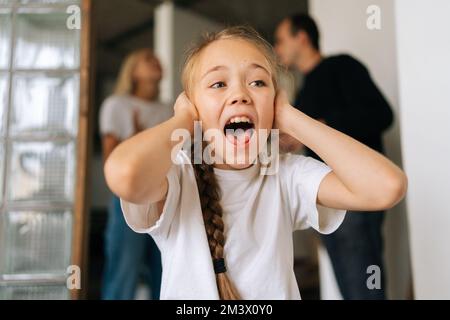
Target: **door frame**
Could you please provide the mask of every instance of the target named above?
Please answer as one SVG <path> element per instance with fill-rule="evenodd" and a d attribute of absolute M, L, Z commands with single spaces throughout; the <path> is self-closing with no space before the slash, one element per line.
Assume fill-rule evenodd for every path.
<path fill-rule="evenodd" d="M 73 266 L 78 266 L 80 271 L 80 280 L 81 288 L 69 291 L 72 300 L 86 299 L 87 295 L 88 264 L 89 216 L 90 201 L 89 196 L 90 158 L 92 150 L 93 92 L 94 81 L 93 52 L 92 8 L 93 4 L 93 0 L 81 0 L 81 16 L 80 81 L 80 99 L 76 156 L 76 178 L 72 243 L 72 253 L 71 262 Z"/>

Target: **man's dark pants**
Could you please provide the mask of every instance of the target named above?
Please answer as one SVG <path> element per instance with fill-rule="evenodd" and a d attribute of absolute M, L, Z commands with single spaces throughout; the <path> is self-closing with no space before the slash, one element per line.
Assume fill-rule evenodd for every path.
<path fill-rule="evenodd" d="M 354 212 L 348 211 L 343 223 L 335 232 L 329 235 L 322 235 L 321 237 L 330 257 L 338 285 L 344 299 L 348 300 L 361 299 L 385 299 L 385 272 L 383 262 L 383 240 L 382 229 L 384 217 L 384 211 L 374 212 Z M 381 272 L 380 275 L 380 288 L 368 288 L 374 283 L 369 277 L 375 275 L 378 266 Z M 375 269 L 368 269 L 368 267 L 375 265 Z M 369 287 L 367 284 L 369 279 Z"/>

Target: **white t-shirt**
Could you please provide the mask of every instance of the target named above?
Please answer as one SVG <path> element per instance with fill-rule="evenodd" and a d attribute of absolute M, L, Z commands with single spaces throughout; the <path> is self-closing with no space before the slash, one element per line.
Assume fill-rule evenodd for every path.
<path fill-rule="evenodd" d="M 327 208 L 316 204 L 317 195 L 320 182 L 331 169 L 327 165 L 312 158 L 299 155 L 280 155 L 278 173 L 271 175 L 260 175 L 260 165 L 254 165 L 244 170 L 226 170 L 214 169 L 222 192 L 221 204 L 223 209 L 223 219 L 225 227 L 225 260 L 229 276 L 243 299 L 301 299 L 293 268 L 293 231 L 312 227 L 323 233 L 331 233 L 341 224 L 347 211 Z M 162 278 L 161 299 L 219 299 L 213 266 L 206 235 L 193 168 L 185 152 L 180 151 L 177 156 L 178 164 L 173 164 L 167 175 L 168 183 L 168 192 L 162 214 L 159 219 L 154 205 L 137 205 L 121 200 L 122 209 L 128 225 L 136 232 L 151 234 L 161 251 L 163 271 Z"/>
<path fill-rule="evenodd" d="M 99 119 L 100 131 L 101 135 L 112 134 L 122 141 L 130 137 L 135 134 L 134 119 L 133 120 L 135 109 L 138 113 L 138 120 L 141 128 L 150 128 L 169 119 L 173 114 L 173 110 L 174 109 L 159 102 L 150 102 L 128 95 L 118 96 L 120 95 L 114 95 L 107 98 L 101 106 Z"/>

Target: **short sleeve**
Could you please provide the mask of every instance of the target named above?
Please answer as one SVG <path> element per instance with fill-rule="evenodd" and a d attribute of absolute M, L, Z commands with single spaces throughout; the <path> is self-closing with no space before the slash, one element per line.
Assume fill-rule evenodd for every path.
<path fill-rule="evenodd" d="M 181 180 L 181 171 L 183 165 L 178 162 L 177 164 L 173 164 L 166 176 L 168 183 L 168 189 L 164 206 L 161 214 L 159 217 L 156 204 L 136 204 L 120 199 L 122 211 L 127 225 L 134 231 L 138 233 L 147 233 L 155 237 L 166 238 L 169 232 L 170 228 L 180 204 L 181 188 L 180 182 Z M 177 161 L 180 161 L 179 154 Z"/>
<path fill-rule="evenodd" d="M 105 100 L 100 109 L 99 122 L 100 131 L 101 135 L 112 134 L 121 140 L 125 140 L 127 138 L 132 135 L 133 126 L 132 121 L 132 115 L 128 113 L 129 108 L 125 105 L 126 100 L 116 96 L 112 96 Z"/>
<path fill-rule="evenodd" d="M 313 158 L 300 155 L 286 155 L 282 173 L 286 182 L 286 189 L 293 226 L 293 230 L 305 229 L 311 227 L 324 234 L 328 234 L 334 232 L 340 225 L 345 217 L 346 211 L 322 206 L 316 203 L 320 184 L 326 175 L 333 170 L 324 163 Z"/>

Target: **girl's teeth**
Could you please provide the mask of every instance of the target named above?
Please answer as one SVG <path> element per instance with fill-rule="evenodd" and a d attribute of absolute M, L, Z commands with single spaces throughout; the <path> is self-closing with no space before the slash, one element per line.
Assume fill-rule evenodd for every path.
<path fill-rule="evenodd" d="M 249 118 L 245 116 L 242 117 L 234 117 L 230 119 L 230 123 L 249 122 L 249 123 L 251 122 Z"/>

